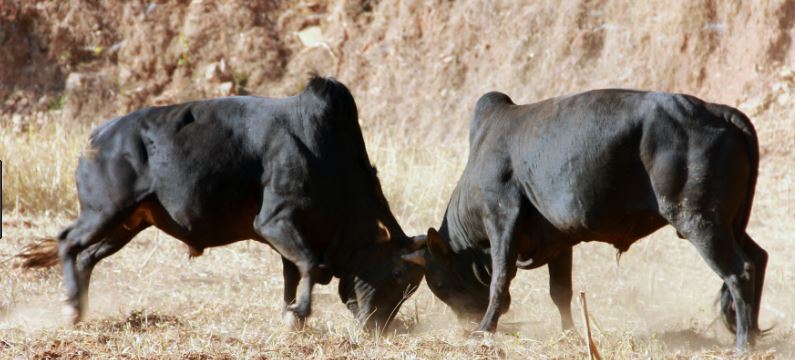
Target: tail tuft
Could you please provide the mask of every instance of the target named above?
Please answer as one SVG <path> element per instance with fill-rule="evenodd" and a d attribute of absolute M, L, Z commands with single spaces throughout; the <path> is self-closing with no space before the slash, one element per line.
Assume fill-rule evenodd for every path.
<path fill-rule="evenodd" d="M 58 242 L 52 238 L 40 238 L 33 242 L 23 247 L 21 251 L 14 256 L 22 261 L 18 266 L 25 269 L 40 268 L 49 268 L 59 264 L 58 247 Z"/>

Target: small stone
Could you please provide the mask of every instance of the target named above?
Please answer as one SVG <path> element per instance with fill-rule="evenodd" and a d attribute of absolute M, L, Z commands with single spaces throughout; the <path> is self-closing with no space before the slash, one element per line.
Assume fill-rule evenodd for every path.
<path fill-rule="evenodd" d="M 229 95 L 233 94 L 234 83 L 230 82 L 224 82 L 219 85 L 217 89 L 223 95 Z"/>
<path fill-rule="evenodd" d="M 742 111 L 749 114 L 755 114 L 765 109 L 769 103 L 768 99 L 762 95 L 758 95 L 748 99 L 742 103 L 737 106 Z"/>
<path fill-rule="evenodd" d="M 789 92 L 782 92 L 777 98 L 777 103 L 782 106 L 789 104 L 790 100 L 790 96 Z"/>
<path fill-rule="evenodd" d="M 788 78 L 793 76 L 793 70 L 790 68 L 786 66 L 785 66 L 780 70 L 779 75 L 780 77 L 784 78 Z"/>
<path fill-rule="evenodd" d="M 323 35 L 320 26 L 310 26 L 298 32 L 298 36 L 300 40 L 305 46 L 310 47 L 318 46 L 324 42 Z"/>
<path fill-rule="evenodd" d="M 212 80 L 217 79 L 218 67 L 217 63 L 212 63 L 206 67 L 205 74 L 205 79 L 208 80 Z"/>
<path fill-rule="evenodd" d="M 65 86 L 66 90 L 69 91 L 77 89 L 81 87 L 83 82 L 82 75 L 78 73 L 74 72 L 73 72 L 68 75 L 66 79 Z"/>

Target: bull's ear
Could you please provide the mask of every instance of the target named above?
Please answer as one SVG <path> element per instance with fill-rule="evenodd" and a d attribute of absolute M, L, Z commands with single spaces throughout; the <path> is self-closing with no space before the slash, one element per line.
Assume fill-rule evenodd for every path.
<path fill-rule="evenodd" d="M 405 261 L 424 267 L 426 264 L 426 259 L 424 250 L 418 250 L 407 254 L 401 255 L 401 258 Z"/>
<path fill-rule="evenodd" d="M 377 222 L 378 231 L 376 240 L 378 241 L 376 242 L 389 242 L 391 239 L 391 234 L 388 228 L 379 220 Z"/>
<path fill-rule="evenodd" d="M 427 242 L 431 255 L 438 257 L 443 257 L 447 256 L 450 250 L 448 245 L 437 231 L 437 230 L 433 228 L 429 228 L 427 232 Z"/>

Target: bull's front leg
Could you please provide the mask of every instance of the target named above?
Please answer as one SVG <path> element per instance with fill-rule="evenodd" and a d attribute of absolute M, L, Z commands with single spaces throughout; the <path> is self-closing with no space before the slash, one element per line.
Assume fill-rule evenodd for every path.
<path fill-rule="evenodd" d="M 304 326 L 304 321 L 296 316 L 289 308 L 296 303 L 296 296 L 297 290 L 300 280 L 300 273 L 297 266 L 282 256 L 284 287 L 284 318 L 286 326 L 291 330 L 302 330 Z"/>
<path fill-rule="evenodd" d="M 286 310 L 291 312 L 297 319 L 298 324 L 303 324 L 305 320 L 311 313 L 312 289 L 315 281 L 319 276 L 321 269 L 308 241 L 301 230 L 296 224 L 297 215 L 288 209 L 276 207 L 276 213 L 270 209 L 263 208 L 255 220 L 255 229 L 284 259 L 285 269 L 285 302 L 295 299 L 286 305 Z M 293 266 L 285 266 L 288 262 Z M 296 287 L 296 278 L 298 278 Z"/>
<path fill-rule="evenodd" d="M 303 264 L 298 265 L 301 276 L 297 289 L 297 295 L 295 303 L 287 307 L 287 310 L 293 312 L 300 322 L 304 323 L 306 318 L 311 314 L 312 291 L 314 284 L 313 274 L 317 267 L 312 264 L 303 263 Z"/>
<path fill-rule="evenodd" d="M 492 263 L 492 271 L 489 300 L 486 312 L 478 328 L 477 332 L 496 332 L 499 316 L 508 310 L 510 298 L 509 289 L 511 279 L 515 276 L 517 270 L 516 266 L 517 254 L 515 250 L 515 236 L 517 224 L 521 209 L 521 205 L 517 197 L 516 201 L 508 201 L 501 199 L 493 205 L 486 208 L 486 218 L 484 222 L 491 246 L 490 250 Z"/>

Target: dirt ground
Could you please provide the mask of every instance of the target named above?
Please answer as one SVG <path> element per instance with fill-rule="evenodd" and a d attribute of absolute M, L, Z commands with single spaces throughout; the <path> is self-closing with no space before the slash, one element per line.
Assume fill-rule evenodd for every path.
<path fill-rule="evenodd" d="M 512 285 L 513 305 L 492 342 L 467 341 L 469 324 L 458 324 L 448 309 L 424 286 L 400 309 L 401 326 L 390 334 L 361 333 L 337 298 L 335 284 L 316 288 L 318 302 L 307 332 L 289 334 L 281 323 L 281 264 L 274 252 L 251 241 L 211 250 L 190 261 L 182 244 L 155 230 L 147 230 L 122 251 L 97 265 L 92 281 L 89 320 L 76 327 L 67 326 L 59 314 L 63 285 L 59 269 L 23 270 L 14 255 L 36 239 L 53 236 L 78 214 L 73 175 L 77 157 L 92 125 L 143 106 L 225 95 L 285 96 L 298 92 L 311 71 L 334 76 L 349 85 L 358 103 L 366 144 L 394 213 L 409 235 L 439 224 L 449 195 L 466 162 L 468 122 L 477 97 L 489 90 L 500 90 L 520 104 L 594 88 L 620 87 L 679 92 L 738 107 L 751 117 L 758 131 L 761 156 L 756 199 L 748 231 L 770 255 L 760 323 L 773 328 L 748 358 L 795 358 L 795 153 L 795 46 L 795 0 L 773 0 L 764 2 L 581 0 L 547 1 L 382 1 L 375 0 L 214 2 L 210 1 L 124 2 L 0 0 L 0 158 L 3 162 L 3 238 L 0 242 L 0 358 L 480 358 L 584 358 L 584 347 L 577 334 L 561 334 L 556 309 L 549 298 L 546 270 L 522 271 Z M 639 242 L 616 262 L 615 248 L 590 242 L 575 247 L 574 289 L 587 292 L 598 344 L 606 358 L 730 358 L 733 337 L 720 322 L 714 301 L 721 283 L 690 245 L 666 228 Z"/>

